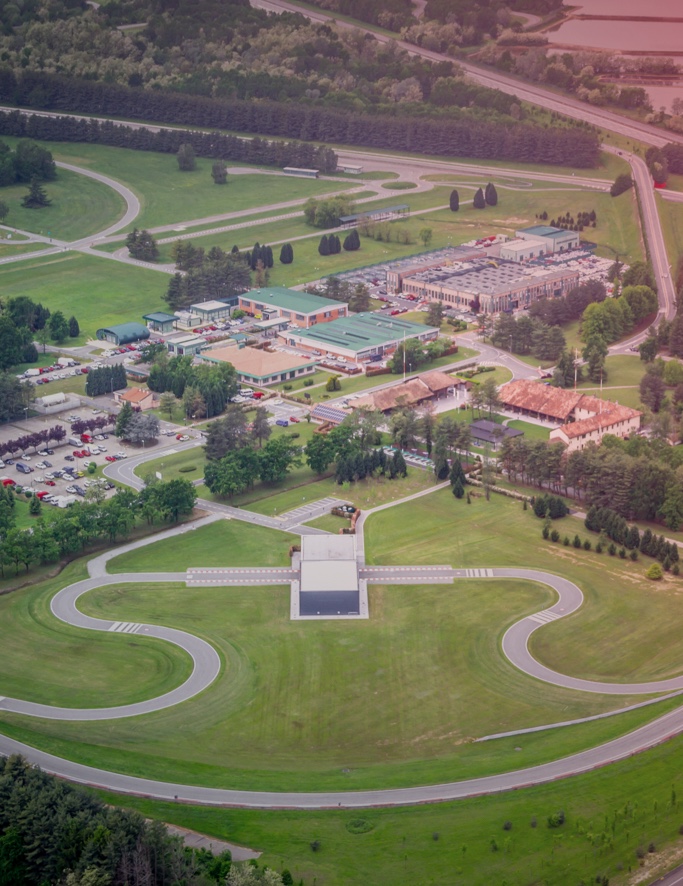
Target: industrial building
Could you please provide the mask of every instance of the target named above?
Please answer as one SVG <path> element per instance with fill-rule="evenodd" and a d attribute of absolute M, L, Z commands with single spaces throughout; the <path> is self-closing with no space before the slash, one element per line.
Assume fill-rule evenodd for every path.
<path fill-rule="evenodd" d="M 152 312 L 143 316 L 143 320 L 145 320 L 148 328 L 154 332 L 162 334 L 167 334 L 171 332 L 175 329 L 179 318 L 174 314 L 159 311 L 161 312 Z"/>
<path fill-rule="evenodd" d="M 137 341 L 149 339 L 150 335 L 149 329 L 140 323 L 134 322 L 125 323 L 101 328 L 96 331 L 96 336 L 98 340 L 105 341 L 117 346 L 129 344 L 133 343 Z"/>
<path fill-rule="evenodd" d="M 317 357 L 340 358 L 355 362 L 374 356 L 382 357 L 393 352 L 400 343 L 407 339 L 417 339 L 424 342 L 437 339 L 440 331 L 436 328 L 410 322 L 396 316 L 389 316 L 376 312 L 362 312 L 306 329 L 290 328 L 280 333 L 280 339 L 286 344 L 311 353 Z"/>
<path fill-rule="evenodd" d="M 190 309 L 193 315 L 197 316 L 201 323 L 214 323 L 229 317 L 231 310 L 231 305 L 222 301 L 212 300 L 209 300 L 191 305 Z"/>
<path fill-rule="evenodd" d="M 444 267 L 440 270 L 423 270 L 402 280 L 402 293 L 433 301 L 441 301 L 444 305 L 466 310 L 474 303 L 479 311 L 487 314 L 527 307 L 540 298 L 561 296 L 579 284 L 579 270 L 560 267 L 527 266 L 492 258 L 477 259 L 465 261 L 454 267 Z"/>
<path fill-rule="evenodd" d="M 348 307 L 346 303 L 281 287 L 271 287 L 250 291 L 238 297 L 239 308 L 259 320 L 267 320 L 277 318 L 287 322 L 292 326 L 306 329 L 341 318 L 348 316 Z"/>
<path fill-rule="evenodd" d="M 206 339 L 201 336 L 194 333 L 184 332 L 179 332 L 166 336 L 165 341 L 169 354 L 176 356 L 195 356 L 208 346 Z"/>

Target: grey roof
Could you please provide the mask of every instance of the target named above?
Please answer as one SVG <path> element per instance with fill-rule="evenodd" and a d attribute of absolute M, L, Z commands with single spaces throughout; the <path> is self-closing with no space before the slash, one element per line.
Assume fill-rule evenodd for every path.
<path fill-rule="evenodd" d="M 470 428 L 471 434 L 473 439 L 491 443 L 497 443 L 503 439 L 515 437 L 523 435 L 521 430 L 508 427 L 486 419 L 481 419 L 471 423 Z"/>

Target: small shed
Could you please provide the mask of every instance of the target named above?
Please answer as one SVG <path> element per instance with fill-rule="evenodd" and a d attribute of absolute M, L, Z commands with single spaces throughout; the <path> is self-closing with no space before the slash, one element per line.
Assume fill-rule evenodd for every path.
<path fill-rule="evenodd" d="M 153 312 L 142 316 L 147 323 L 147 327 L 153 331 L 165 334 L 169 333 L 174 329 L 178 319 L 176 315 L 163 312 Z"/>
<path fill-rule="evenodd" d="M 470 429 L 472 440 L 476 443 L 490 444 L 495 451 L 504 439 L 517 437 L 524 435 L 521 430 L 508 427 L 486 419 L 481 419 L 474 422 L 470 425 Z"/>

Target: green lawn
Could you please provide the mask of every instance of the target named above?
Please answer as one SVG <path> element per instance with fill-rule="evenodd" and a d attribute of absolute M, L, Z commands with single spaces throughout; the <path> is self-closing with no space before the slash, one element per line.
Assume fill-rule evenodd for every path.
<path fill-rule="evenodd" d="M 141 214 L 130 227 L 147 228 L 281 202 L 349 189 L 354 183 L 306 180 L 282 176 L 251 174 L 229 176 L 227 186 L 215 186 L 211 177 L 211 159 L 198 158 L 195 172 L 181 173 L 174 154 L 163 154 L 106 146 L 45 141 L 40 143 L 51 151 L 56 159 L 103 173 L 128 186 L 135 192 L 142 204 Z M 84 177 L 60 170 L 58 178 L 70 183 L 70 187 L 97 187 L 98 199 L 104 202 L 113 195 L 122 211 L 123 203 L 113 190 Z M 32 231 L 39 230 L 21 223 L 24 217 L 11 203 L 9 223 Z M 40 210 L 39 214 L 44 234 L 49 228 L 59 237 L 65 237 L 61 227 L 45 228 L 48 210 Z M 46 185 L 49 195 L 55 197 L 53 210 L 57 207 L 58 190 L 57 182 Z M 96 224 L 71 239 L 101 230 L 106 224 Z M 85 226 L 85 221 L 75 217 L 72 223 Z M 69 190 L 69 210 L 74 210 Z M 13 144 L 15 140 L 3 136 L 4 141 Z M 26 192 L 23 186 L 17 193 Z"/>
<path fill-rule="evenodd" d="M 114 222 L 124 214 L 125 206 L 123 198 L 110 187 L 92 179 L 64 169 L 59 169 L 55 180 L 44 184 L 45 189 L 52 202 L 50 206 L 39 209 L 26 209 L 21 204 L 21 199 L 27 192 L 27 185 L 17 185 L 3 188 L 3 200 L 9 207 L 8 224 L 19 229 L 63 240 L 75 240 L 98 232 Z"/>
<path fill-rule="evenodd" d="M 60 623 L 50 613 L 49 602 L 51 595 L 68 581 L 86 577 L 85 564 L 81 561 L 66 568 L 60 577 L 20 592 L 0 596 L 3 658 L 0 682 L 3 694 L 42 703 L 72 706 L 98 706 L 128 703 L 156 696 L 179 685 L 191 672 L 191 661 L 185 652 L 171 644 L 150 638 L 143 639 L 108 633 L 96 634 Z"/>
<path fill-rule="evenodd" d="M 142 315 L 150 311 L 163 310 L 166 306 L 162 299 L 168 283 L 168 276 L 159 272 L 78 253 L 67 252 L 45 258 L 37 258 L 0 266 L 0 285 L 4 298 L 25 294 L 54 311 L 61 310 L 68 317 L 74 314 L 79 321 L 81 332 L 79 338 L 67 341 L 70 346 L 84 343 L 90 337 L 94 338 L 97 327 L 131 321 L 141 322 Z"/>
<path fill-rule="evenodd" d="M 232 520 L 222 520 L 172 538 L 158 542 L 118 556 L 108 563 L 108 572 L 182 571 L 193 566 L 216 567 L 228 564 L 234 566 L 285 566 L 289 564 L 288 550 L 294 539 L 290 534 Z"/>
<path fill-rule="evenodd" d="M 393 886 L 397 883 L 468 884 L 472 886 L 548 884 L 564 886 L 595 882 L 596 875 L 607 875 L 612 886 L 632 885 L 635 870 L 648 884 L 681 861 L 680 806 L 671 804 L 672 784 L 680 796 L 680 762 L 683 740 L 680 736 L 663 745 L 619 763 L 574 778 L 534 788 L 448 803 L 388 809 L 303 811 L 227 810 L 165 803 L 99 792 L 104 802 L 138 810 L 141 814 L 264 851 L 260 862 L 279 870 L 288 866 L 295 880 L 332 886 Z M 567 823 L 560 829 L 547 828 L 547 816 L 564 809 Z M 357 818 L 368 822 L 368 833 L 352 834 L 348 824 Z M 641 869 L 635 849 L 654 843 L 657 852 L 646 855 Z M 313 853 L 309 845 L 314 838 L 320 842 L 319 851 Z M 491 839 L 495 839 L 498 851 L 491 851 Z M 503 830 L 504 822 L 510 822 L 510 831 Z"/>
<path fill-rule="evenodd" d="M 675 269 L 680 258 L 683 254 L 683 204 L 661 199 L 658 203 L 659 213 L 662 225 L 669 261 Z"/>
<path fill-rule="evenodd" d="M 524 614 L 548 605 L 554 597 L 546 587 L 518 581 L 484 582 L 463 580 L 452 586 L 370 588 L 370 619 L 366 622 L 289 622 L 289 588 L 189 587 L 174 585 L 108 587 L 91 592 L 78 604 L 85 613 L 121 620 L 175 624 L 212 641 L 225 659 L 225 672 L 213 686 L 188 704 L 129 722 L 75 724 L 34 721 L 3 713 L 3 730 L 68 756 L 130 772 L 216 785 L 308 789 L 393 785 L 450 779 L 538 763 L 606 739 L 654 716 L 654 709 L 555 732 L 542 732 L 480 744 L 470 738 L 521 726 L 531 726 L 607 710 L 631 701 L 565 691 L 528 679 L 502 659 L 498 643 L 507 626 Z M 552 625 L 551 642 L 539 631 L 541 659 L 576 674 L 633 680 L 668 676 L 680 670 L 677 639 L 683 604 L 673 577 L 655 588 L 643 579 L 644 565 L 554 546 L 540 539 L 540 521 L 512 500 L 475 498 L 469 507 L 445 490 L 369 517 L 366 529 L 366 551 L 370 564 L 451 563 L 461 566 L 527 565 L 559 571 L 581 583 L 587 604 L 578 614 Z M 287 536 L 223 521 L 116 559 L 114 569 L 178 568 L 195 564 L 236 565 L 286 562 Z M 16 612 L 31 605 L 45 609 L 56 582 L 1 599 L 6 612 L 0 631 L 13 630 L 28 649 L 25 635 L 16 630 Z M 0 662 L 0 690 L 7 692 L 4 672 L 21 673 L 13 660 Z M 565 517 L 561 529 L 572 533 L 580 521 Z M 61 659 L 62 676 L 73 657 L 70 652 Z"/>
<path fill-rule="evenodd" d="M 507 423 L 507 426 L 513 429 L 521 430 L 527 439 L 536 440 L 548 440 L 550 432 L 548 428 L 537 425 L 520 420 L 512 420 Z"/>

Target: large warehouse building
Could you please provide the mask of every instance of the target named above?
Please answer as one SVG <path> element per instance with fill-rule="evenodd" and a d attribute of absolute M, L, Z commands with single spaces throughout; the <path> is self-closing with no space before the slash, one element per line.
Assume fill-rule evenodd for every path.
<path fill-rule="evenodd" d="M 399 343 L 407 339 L 417 339 L 421 341 L 435 340 L 440 333 L 437 328 L 409 322 L 396 316 L 387 316 L 377 312 L 363 312 L 305 329 L 290 328 L 280 333 L 280 337 L 284 344 L 304 350 L 318 357 L 341 358 L 355 362 L 374 356 L 384 356 L 394 351 Z"/>
<path fill-rule="evenodd" d="M 402 280 L 403 293 L 432 301 L 441 301 L 446 305 L 466 310 L 470 308 L 472 302 L 478 302 L 478 310 L 484 313 L 493 313 L 527 307 L 539 298 L 561 296 L 579 284 L 579 270 L 567 268 L 551 268 L 520 265 L 516 263 L 488 258 L 462 262 L 459 266 L 420 272 Z"/>

